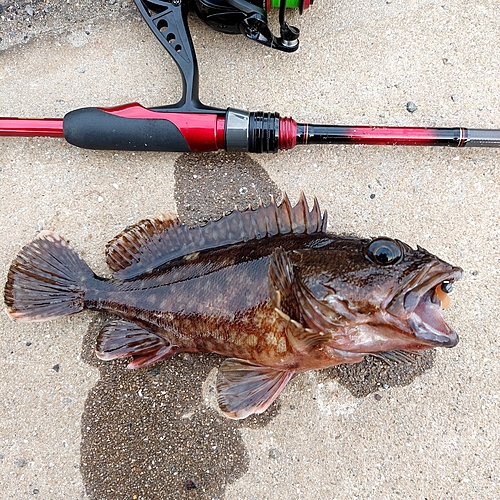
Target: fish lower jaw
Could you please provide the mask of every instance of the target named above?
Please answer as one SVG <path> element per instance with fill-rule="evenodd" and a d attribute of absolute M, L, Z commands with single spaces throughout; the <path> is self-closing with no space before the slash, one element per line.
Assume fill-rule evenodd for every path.
<path fill-rule="evenodd" d="M 385 315 L 372 323 L 366 323 L 355 326 L 345 332 L 345 335 L 330 344 L 330 347 L 340 353 L 348 353 L 355 356 L 395 350 L 412 350 L 414 346 L 421 343 L 416 341 L 406 320 L 405 321 Z"/>
<path fill-rule="evenodd" d="M 416 338 L 420 341 L 428 344 L 433 347 L 454 347 L 458 342 L 458 336 L 442 319 L 439 323 L 439 329 L 425 321 L 425 320 L 415 312 L 410 315 L 408 320 L 408 324 L 413 331 Z"/>

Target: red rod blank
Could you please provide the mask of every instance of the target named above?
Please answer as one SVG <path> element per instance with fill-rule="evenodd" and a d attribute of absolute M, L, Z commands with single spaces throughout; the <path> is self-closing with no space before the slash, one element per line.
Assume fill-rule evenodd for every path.
<path fill-rule="evenodd" d="M 57 118 L 32 119 L 16 118 L 0 118 L 0 136 L 11 136 L 34 137 L 38 136 L 53 137 L 64 137 L 63 128 L 63 118 Z"/>

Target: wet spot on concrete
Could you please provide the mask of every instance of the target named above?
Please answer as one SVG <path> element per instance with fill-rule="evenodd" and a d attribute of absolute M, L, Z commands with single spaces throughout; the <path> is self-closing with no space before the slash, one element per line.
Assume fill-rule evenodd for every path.
<path fill-rule="evenodd" d="M 221 358 L 214 355 L 180 355 L 148 369 L 126 370 L 126 362 L 102 362 L 95 358 L 93 348 L 97 334 L 108 318 L 100 314 L 92 324 L 85 339 L 84 359 L 100 370 L 100 380 L 88 396 L 82 421 L 81 470 L 87 493 L 91 499 L 138 499 L 193 498 L 191 489 L 196 490 L 196 499 L 222 498 L 226 485 L 243 475 L 247 471 L 248 457 L 240 436 L 241 423 L 229 420 L 203 405 L 201 386 L 211 369 L 221 363 Z M 187 488 L 187 484 L 194 484 L 196 488 Z"/>
<path fill-rule="evenodd" d="M 216 220 L 222 215 L 231 211 L 237 206 L 241 210 L 247 208 L 250 203 L 255 208 L 261 199 L 266 205 L 272 194 L 277 200 L 281 200 L 281 191 L 261 166 L 248 155 L 244 154 L 232 154 L 222 152 L 215 154 L 204 153 L 198 154 L 182 155 L 177 161 L 175 167 L 175 176 L 176 182 L 174 194 L 179 218 L 188 224 L 195 225 L 203 224 L 210 220 Z"/>
<path fill-rule="evenodd" d="M 408 385 L 416 378 L 433 367 L 435 356 L 435 350 L 430 349 L 417 354 L 408 354 L 408 356 L 413 358 L 415 362 L 408 362 L 388 363 L 385 361 L 368 355 L 361 363 L 340 365 L 323 371 L 322 376 L 329 379 L 334 379 L 349 390 L 355 397 L 364 397 L 383 388 Z"/>
<path fill-rule="evenodd" d="M 240 434 L 240 427 L 262 428 L 277 415 L 281 404 L 277 401 L 262 415 L 252 416 L 243 421 L 231 421 L 203 403 L 202 384 L 212 369 L 223 362 L 220 356 L 205 354 L 182 354 L 146 369 L 126 370 L 126 361 L 102 362 L 95 357 L 94 351 L 97 334 L 109 318 L 104 315 L 96 315 L 83 342 L 82 359 L 100 370 L 100 380 L 88 395 L 82 420 L 81 471 L 87 494 L 92 499 L 206 499 L 223 498 L 226 485 L 241 477 L 248 468 L 248 456 Z M 259 164 L 246 155 L 231 155 L 223 153 L 212 155 L 182 155 L 176 163 L 175 178 L 175 195 L 181 220 L 193 225 L 216 219 L 236 206 L 242 210 L 250 204 L 256 206 L 260 199 L 267 202 L 272 194 L 278 198 L 281 193 Z"/>

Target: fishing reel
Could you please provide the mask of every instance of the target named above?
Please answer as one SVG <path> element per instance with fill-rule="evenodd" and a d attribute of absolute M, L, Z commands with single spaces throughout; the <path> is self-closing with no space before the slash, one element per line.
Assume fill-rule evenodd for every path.
<path fill-rule="evenodd" d="M 229 34 L 243 34 L 250 39 L 267 46 L 281 51 L 290 52 L 297 50 L 299 43 L 299 36 L 300 32 L 298 28 L 290 25 L 285 20 L 285 8 L 299 8 L 300 14 L 312 4 L 314 0 L 193 0 L 194 9 L 199 17 L 214 30 Z M 276 7 L 279 8 L 280 37 L 274 36 L 268 24 L 267 12 Z"/>
<path fill-rule="evenodd" d="M 212 113 L 218 111 L 202 104 L 199 99 L 199 75 L 195 52 L 188 24 L 188 15 L 192 10 L 209 26 L 215 30 L 230 34 L 245 34 L 248 38 L 272 48 L 293 53 L 299 46 L 299 29 L 285 22 L 285 12 L 287 8 L 298 8 L 301 13 L 312 4 L 314 0 L 134 0 L 142 16 L 150 28 L 176 63 L 182 75 L 183 93 L 181 100 L 175 105 L 165 106 L 155 109 L 170 112 L 174 109 L 185 112 L 197 111 Z M 274 7 L 279 7 L 280 36 L 276 37 L 269 28 L 267 14 Z"/>

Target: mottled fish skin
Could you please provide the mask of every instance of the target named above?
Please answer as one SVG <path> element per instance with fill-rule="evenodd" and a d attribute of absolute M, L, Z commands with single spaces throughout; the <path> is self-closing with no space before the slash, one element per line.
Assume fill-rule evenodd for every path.
<path fill-rule="evenodd" d="M 270 292 L 269 267 L 276 247 L 295 252 L 295 258 L 302 258 L 298 252 L 314 252 L 318 246 L 335 243 L 335 239 L 323 234 L 319 235 L 293 235 L 277 236 L 271 239 L 254 241 L 188 257 L 187 263 L 182 257 L 173 261 L 159 271 L 125 282 L 109 282 L 95 281 L 94 286 L 85 293 L 85 307 L 119 315 L 143 326 L 168 340 L 176 351 L 204 351 L 247 360 L 257 364 L 283 369 L 301 371 L 317 367 L 318 362 L 328 367 L 332 364 L 331 353 L 321 362 L 320 350 L 312 360 L 309 356 L 299 356 L 287 339 L 289 320 L 277 311 Z M 340 356 L 336 356 L 333 364 L 346 361 Z"/>
<path fill-rule="evenodd" d="M 42 232 L 37 239 L 22 249 L 10 269 L 4 295 L 8 312 L 12 318 L 22 321 L 43 321 L 89 309 L 109 312 L 122 318 L 107 324 L 97 339 L 96 355 L 104 360 L 131 357 L 130 368 L 147 366 L 180 352 L 214 352 L 229 357 L 221 367 L 217 383 L 221 410 L 230 418 L 241 418 L 264 411 L 297 372 L 361 361 L 366 354 L 402 350 L 418 350 L 441 346 L 452 347 L 459 341 L 456 333 L 445 323 L 435 289 L 460 278 L 463 272 L 419 247 L 415 250 L 400 241 L 387 238 L 364 239 L 326 234 L 326 213 L 322 216 L 316 199 L 310 211 L 304 196 L 293 207 L 285 195 L 282 203 L 231 214 L 200 228 L 190 229 L 172 215 L 143 221 L 124 231 L 107 245 L 107 261 L 115 276 L 110 281 L 97 277 L 60 236 L 50 232 Z"/>

